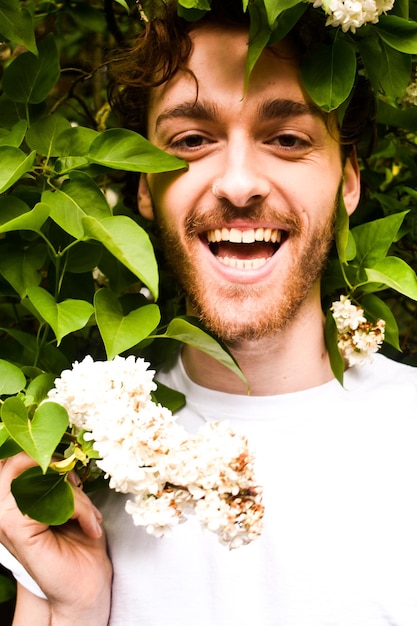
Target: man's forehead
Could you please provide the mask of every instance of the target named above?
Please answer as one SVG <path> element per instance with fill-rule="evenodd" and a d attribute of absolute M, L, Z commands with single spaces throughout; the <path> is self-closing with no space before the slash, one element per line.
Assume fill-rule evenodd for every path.
<path fill-rule="evenodd" d="M 287 40 L 275 44 L 264 50 L 250 77 L 248 89 L 245 93 L 245 76 L 248 47 L 248 31 L 243 28 L 227 28 L 210 24 L 193 29 L 191 33 L 193 47 L 185 68 L 179 71 L 167 82 L 153 89 L 150 95 L 149 110 L 151 117 L 159 117 L 161 108 L 175 111 L 178 102 L 198 102 L 202 99 L 215 101 L 223 99 L 226 103 L 228 94 L 234 91 L 235 99 L 244 102 L 252 93 L 261 94 L 263 90 L 270 90 L 276 83 L 277 89 L 289 88 L 288 94 L 292 93 L 292 99 L 305 101 L 305 95 L 300 83 L 298 57 L 291 42 Z"/>

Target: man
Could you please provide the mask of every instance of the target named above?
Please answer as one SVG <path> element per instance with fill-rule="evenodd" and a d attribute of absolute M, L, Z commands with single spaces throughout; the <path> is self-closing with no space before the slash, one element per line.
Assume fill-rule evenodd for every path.
<path fill-rule="evenodd" d="M 0 475 L 1 500 L 0 539 L 38 583 L 37 588 L 14 563 L 9 564 L 21 578 L 15 623 L 58 626 L 92 624 L 167 626 L 231 626 L 255 624 L 262 626 L 414 626 L 417 622 L 417 515 L 413 501 L 417 465 L 414 443 L 417 429 L 412 411 L 417 399 L 417 377 L 414 370 L 378 357 L 373 365 L 346 371 L 344 389 L 334 380 L 324 340 L 319 281 L 333 235 L 335 208 L 341 193 L 349 215 L 355 210 L 360 194 L 359 174 L 354 150 L 342 151 L 335 117 L 323 115 L 307 98 L 299 76 L 298 51 L 290 39 L 264 51 L 253 72 L 244 98 L 244 73 L 248 35 L 245 26 L 226 25 L 211 18 L 190 27 L 191 50 L 187 50 L 177 72 L 150 89 L 147 105 L 147 133 L 152 142 L 189 162 L 188 171 L 142 176 L 139 188 L 139 209 L 145 217 L 157 220 L 166 253 L 186 292 L 188 310 L 226 341 L 249 381 L 251 393 L 223 366 L 189 346 L 158 375 L 163 382 L 186 393 L 187 404 L 179 418 L 191 432 L 207 421 L 227 419 L 236 431 L 246 433 L 256 456 L 258 481 L 264 486 L 265 526 L 261 537 L 249 545 L 229 552 L 191 520 L 175 529 L 172 536 L 156 539 L 135 526 L 124 510 L 124 496 L 105 492 L 95 500 L 101 514 L 76 487 L 76 512 L 72 524 L 53 530 L 20 516 L 9 490 L 10 481 L 29 463 L 22 457 L 4 462 Z M 103 518 L 113 570 L 112 594 L 110 599 L 111 572 L 100 527 Z"/>

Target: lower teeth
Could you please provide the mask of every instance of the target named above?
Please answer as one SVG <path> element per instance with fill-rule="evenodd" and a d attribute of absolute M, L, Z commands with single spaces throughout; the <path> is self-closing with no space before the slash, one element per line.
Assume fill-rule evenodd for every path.
<path fill-rule="evenodd" d="M 247 260 L 243 259 L 239 259 L 231 257 L 224 257 L 216 256 L 217 260 L 223 264 L 230 267 L 238 269 L 247 270 L 256 269 L 264 265 L 269 259 L 267 258 L 259 258 Z"/>

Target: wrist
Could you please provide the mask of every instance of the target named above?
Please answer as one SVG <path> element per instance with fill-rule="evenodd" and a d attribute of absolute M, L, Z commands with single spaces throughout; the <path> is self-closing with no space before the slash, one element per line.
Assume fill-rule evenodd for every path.
<path fill-rule="evenodd" d="M 107 626 L 109 621 L 110 607 L 110 600 L 104 605 L 100 603 L 83 611 L 79 611 L 73 607 L 66 607 L 65 609 L 56 607 L 51 607 L 51 616 L 49 626 L 74 626 L 75 623 L 78 626 L 90 626 L 94 623 L 94 626 Z"/>
<path fill-rule="evenodd" d="M 50 622 L 49 626 L 74 626 L 75 623 L 78 626 L 107 626 L 109 622 L 111 602 L 111 586 L 109 585 L 102 588 L 101 593 L 95 594 L 94 598 L 83 597 L 82 603 L 77 602 L 68 604 L 50 602 Z"/>

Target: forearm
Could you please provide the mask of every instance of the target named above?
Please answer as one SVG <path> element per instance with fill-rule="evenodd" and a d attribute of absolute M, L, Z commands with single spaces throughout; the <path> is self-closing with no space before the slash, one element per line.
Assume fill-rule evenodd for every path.
<path fill-rule="evenodd" d="M 105 591 L 102 597 L 98 598 L 96 602 L 86 610 L 80 610 L 73 606 L 64 608 L 52 607 L 49 601 L 36 596 L 20 585 L 18 585 L 16 605 L 13 622 L 13 626 L 28 626 L 28 624 L 36 624 L 36 626 L 74 626 L 75 623 L 78 626 L 107 626 L 109 617 L 110 605 L 110 601 Z"/>

